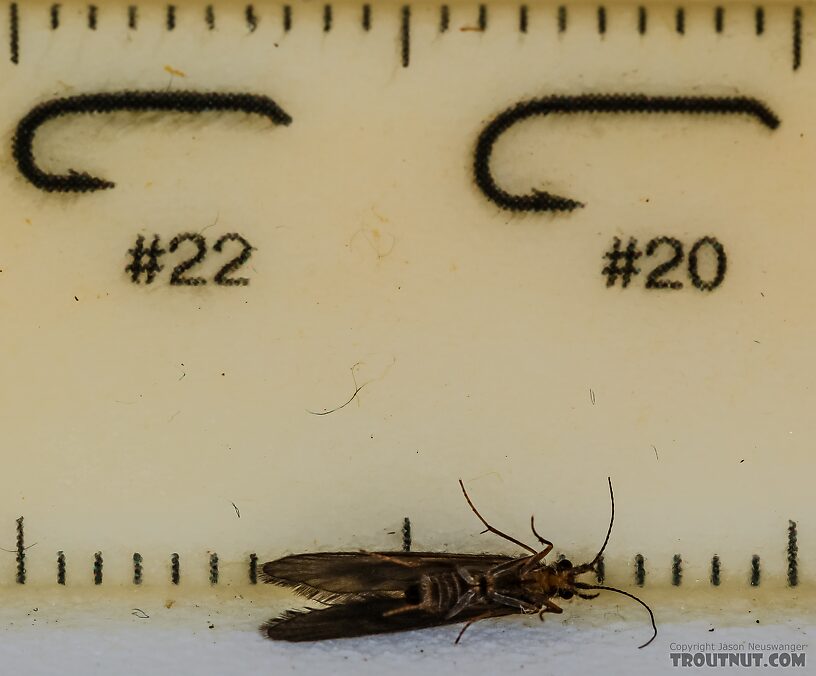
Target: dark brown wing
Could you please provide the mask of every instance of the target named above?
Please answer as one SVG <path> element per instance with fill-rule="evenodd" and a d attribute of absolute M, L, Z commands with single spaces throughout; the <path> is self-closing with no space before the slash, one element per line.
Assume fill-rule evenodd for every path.
<path fill-rule="evenodd" d="M 356 637 L 412 630 L 465 622 L 475 619 L 483 619 L 519 613 L 517 609 L 506 606 L 475 606 L 466 609 L 451 619 L 447 619 L 444 614 L 429 613 L 418 609 L 404 612 L 390 612 L 402 610 L 405 606 L 404 601 L 385 598 L 374 598 L 369 600 L 341 604 L 318 610 L 289 611 L 280 617 L 270 620 L 261 627 L 262 633 L 270 639 L 297 642 Z"/>
<path fill-rule="evenodd" d="M 433 575 L 464 567 L 474 572 L 484 571 L 514 559 L 506 556 L 411 552 L 331 552 L 327 553 L 310 553 L 289 556 L 263 564 L 261 576 L 262 581 L 285 587 L 305 597 L 327 603 L 352 601 L 377 596 L 385 598 L 401 595 L 409 586 L 418 583 L 423 574 Z"/>

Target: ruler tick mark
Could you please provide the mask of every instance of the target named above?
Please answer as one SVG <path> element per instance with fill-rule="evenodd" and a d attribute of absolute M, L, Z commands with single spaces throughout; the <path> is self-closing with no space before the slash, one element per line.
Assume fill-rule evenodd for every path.
<path fill-rule="evenodd" d="M 794 587 L 798 585 L 798 547 L 797 526 L 796 522 L 789 520 L 788 533 L 787 558 L 787 581 L 789 586 Z"/>
<path fill-rule="evenodd" d="M 255 12 L 254 6 L 250 4 L 245 7 L 245 18 L 248 29 L 250 33 L 254 33 L 258 26 L 258 18 Z"/>
<path fill-rule="evenodd" d="M 678 34 L 683 35 L 685 34 L 685 9 L 681 7 L 677 9 L 675 15 L 675 29 Z"/>
<path fill-rule="evenodd" d="M 412 531 L 411 522 L 409 517 L 404 517 L 402 528 L 402 551 L 407 552 L 411 552 L 412 540 Z"/>
<path fill-rule="evenodd" d="M 143 578 L 143 559 L 141 554 L 137 552 L 133 554 L 133 581 L 134 585 L 141 585 Z"/>
<path fill-rule="evenodd" d="M 605 561 L 602 553 L 601 556 L 599 556 L 595 566 L 596 578 L 596 584 L 603 584 L 605 579 Z"/>
<path fill-rule="evenodd" d="M 682 559 L 680 554 L 674 554 L 672 561 L 672 577 L 671 582 L 673 586 L 680 586 L 682 582 Z"/>
<path fill-rule="evenodd" d="M 758 36 L 763 34 L 765 29 L 765 12 L 764 7 L 760 6 L 755 9 L 755 31 Z"/>
<path fill-rule="evenodd" d="M 66 581 L 66 559 L 63 551 L 57 551 L 57 584 L 65 586 Z"/>
<path fill-rule="evenodd" d="M 713 586 L 719 586 L 721 583 L 721 565 L 719 556 L 715 554 L 712 558 L 711 562 L 711 566 L 710 581 Z"/>
<path fill-rule="evenodd" d="M 131 30 L 136 30 L 138 26 L 138 9 L 136 5 L 130 5 L 127 10 L 128 20 L 128 28 Z"/>
<path fill-rule="evenodd" d="M 638 7 L 638 31 L 640 35 L 645 35 L 647 31 L 648 20 L 647 9 L 643 6 Z"/>
<path fill-rule="evenodd" d="M 257 584 L 257 568 L 258 558 L 256 553 L 251 553 L 249 557 L 249 582 L 253 585 Z"/>
<path fill-rule="evenodd" d="M 637 554 L 635 557 L 635 582 L 638 587 L 643 587 L 645 583 L 646 572 L 645 567 L 645 562 L 644 558 L 642 554 Z"/>
<path fill-rule="evenodd" d="M 173 31 L 176 26 L 176 5 L 168 5 L 166 9 L 166 27 L 167 31 Z"/>
<path fill-rule="evenodd" d="M 478 9 L 478 27 L 479 31 L 484 32 L 487 28 L 488 22 L 487 5 L 481 4 Z"/>
<path fill-rule="evenodd" d="M 371 4 L 364 4 L 362 8 L 362 17 L 361 21 L 362 25 L 364 31 L 368 32 L 371 28 Z"/>
<path fill-rule="evenodd" d="M 16 521 L 16 561 L 17 565 L 16 580 L 17 584 L 25 584 L 26 580 L 25 555 L 24 536 L 24 517 L 20 516 Z"/>
<path fill-rule="evenodd" d="M 801 7 L 796 6 L 793 11 L 792 43 L 793 55 L 793 70 L 795 71 L 800 68 L 802 60 L 802 21 L 803 15 Z"/>
<path fill-rule="evenodd" d="M 519 31 L 522 33 L 527 33 L 528 29 L 528 9 L 527 5 L 521 5 L 519 9 Z"/>
<path fill-rule="evenodd" d="M 10 60 L 15 65 L 19 63 L 19 11 L 17 3 L 14 2 L 9 5 L 9 28 L 10 50 Z"/>
<path fill-rule="evenodd" d="M 562 5 L 557 8 L 557 14 L 558 32 L 562 33 L 566 32 L 567 28 L 567 7 Z"/>
<path fill-rule="evenodd" d="M 209 566 L 210 572 L 209 576 L 210 580 L 210 584 L 214 585 L 218 584 L 219 578 L 219 559 L 217 553 L 211 553 L 210 556 Z"/>
<path fill-rule="evenodd" d="M 326 34 L 331 31 L 333 20 L 333 10 L 331 4 L 326 4 L 323 9 L 323 30 Z"/>
<path fill-rule="evenodd" d="M 103 580 L 103 559 L 101 551 L 99 551 L 94 554 L 93 572 L 94 584 L 97 585 L 101 585 Z"/>
<path fill-rule="evenodd" d="M 760 557 L 756 554 L 752 556 L 751 563 L 751 567 L 750 586 L 759 586 L 761 580 Z"/>
<path fill-rule="evenodd" d="M 715 31 L 719 34 L 723 32 L 724 28 L 724 15 L 725 9 L 721 6 L 717 6 L 714 11 L 714 17 Z"/>
<path fill-rule="evenodd" d="M 292 9 L 290 5 L 284 5 L 283 10 L 283 27 L 285 32 L 289 32 L 292 27 Z"/>
<path fill-rule="evenodd" d="M 174 585 L 178 585 L 180 581 L 180 559 L 178 553 L 173 553 L 171 556 L 171 583 Z"/>
<path fill-rule="evenodd" d="M 450 11 L 448 5 L 442 5 L 440 8 L 440 15 L 439 32 L 444 33 L 448 31 L 450 22 Z"/>
<path fill-rule="evenodd" d="M 61 4 L 53 4 L 50 8 L 50 25 L 52 30 L 56 30 L 59 28 L 60 20 L 60 12 Z"/>
<path fill-rule="evenodd" d="M 410 62 L 410 32 L 411 10 L 410 6 L 404 5 L 401 11 L 401 28 L 400 32 L 401 48 L 401 53 L 402 67 L 407 68 Z"/>
<path fill-rule="evenodd" d="M 205 22 L 209 31 L 215 30 L 215 14 L 213 5 L 207 5 L 205 9 Z"/>
<path fill-rule="evenodd" d="M 607 28 L 607 17 L 606 8 L 603 6 L 599 6 L 597 9 L 597 24 L 598 32 L 601 36 L 605 35 Z"/>
<path fill-rule="evenodd" d="M 96 31 L 98 24 L 98 9 L 96 5 L 89 5 L 87 9 L 87 24 L 89 29 Z"/>

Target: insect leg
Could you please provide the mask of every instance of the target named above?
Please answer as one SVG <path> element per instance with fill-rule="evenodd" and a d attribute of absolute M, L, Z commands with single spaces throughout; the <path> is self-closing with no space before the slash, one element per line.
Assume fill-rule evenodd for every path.
<path fill-rule="evenodd" d="M 413 561 L 403 560 L 378 552 L 368 552 L 364 550 L 360 551 L 374 558 L 410 568 L 418 567 L 424 564 L 419 561 Z"/>
<path fill-rule="evenodd" d="M 495 577 L 495 576 L 505 574 L 509 572 L 513 572 L 518 573 L 514 569 L 525 563 L 530 557 L 523 557 L 514 559 L 498 565 L 490 569 L 490 574 Z"/>
<path fill-rule="evenodd" d="M 534 524 L 534 515 L 531 515 L 530 523 L 532 532 L 541 544 L 551 547 L 553 546 L 553 543 L 546 539 L 541 536 L 536 530 Z"/>
<path fill-rule="evenodd" d="M 382 614 L 382 617 L 388 617 L 405 613 L 418 610 L 420 606 L 414 605 L 406 605 L 401 607 L 387 611 Z"/>
<path fill-rule="evenodd" d="M 478 584 L 478 579 L 473 576 L 466 568 L 459 566 L 461 567 L 457 567 L 457 571 L 461 578 L 469 585 L 474 586 Z"/>
<path fill-rule="evenodd" d="M 454 606 L 447 614 L 445 619 L 450 619 L 454 617 L 472 604 L 476 597 L 476 593 L 474 590 L 470 590 L 463 595 L 462 595 Z"/>
<path fill-rule="evenodd" d="M 534 549 L 514 538 L 506 534 L 491 526 L 481 515 L 472 502 L 467 492 L 461 479 L 460 478 L 459 482 L 465 498 L 473 512 L 486 528 L 486 532 L 491 532 L 519 546 L 533 554 L 538 553 Z"/>
<path fill-rule="evenodd" d="M 501 594 L 492 591 L 489 595 L 490 599 L 504 605 L 518 608 L 524 612 L 532 613 L 537 611 L 538 607 L 525 601 Z"/>
<path fill-rule="evenodd" d="M 474 623 L 478 621 L 492 617 L 493 613 L 490 611 L 489 611 L 473 618 L 467 622 L 459 633 L 454 643 L 456 645 L 459 643 L 463 635 L 468 628 Z"/>
<path fill-rule="evenodd" d="M 553 544 L 549 542 L 544 549 L 529 558 L 520 571 L 521 575 L 524 575 L 537 566 L 550 552 L 553 548 Z"/>
<path fill-rule="evenodd" d="M 541 621 L 544 621 L 543 613 L 551 612 L 557 614 L 563 613 L 563 609 L 558 606 L 553 602 L 549 600 L 544 600 L 544 606 L 539 612 L 539 617 Z"/>

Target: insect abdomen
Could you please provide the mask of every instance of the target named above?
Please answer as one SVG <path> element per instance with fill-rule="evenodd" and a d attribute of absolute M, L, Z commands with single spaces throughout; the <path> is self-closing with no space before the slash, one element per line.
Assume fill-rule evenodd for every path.
<path fill-rule="evenodd" d="M 420 584 L 420 605 L 431 611 L 444 612 L 453 608 L 469 587 L 463 578 L 457 572 L 448 572 L 435 575 L 423 575 Z"/>

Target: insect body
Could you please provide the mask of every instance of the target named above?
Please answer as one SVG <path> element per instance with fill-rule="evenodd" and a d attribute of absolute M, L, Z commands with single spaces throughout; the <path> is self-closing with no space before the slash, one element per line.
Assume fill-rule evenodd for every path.
<path fill-rule="evenodd" d="M 598 593 L 586 593 L 589 589 L 614 591 L 636 600 L 649 611 L 654 634 L 641 648 L 651 642 L 657 635 L 653 612 L 642 600 L 627 592 L 611 587 L 578 581 L 576 576 L 595 571 L 609 539 L 614 521 L 614 494 L 609 480 L 612 515 L 604 544 L 591 562 L 575 566 L 566 558 L 547 565 L 544 558 L 553 550 L 553 544 L 538 534 L 531 516 L 531 530 L 544 548 L 538 551 L 491 526 L 474 507 L 460 479 L 460 486 L 470 507 L 486 528 L 485 532 L 491 532 L 527 550 L 528 556 L 483 555 L 407 552 L 362 552 L 316 553 L 289 556 L 264 564 L 262 576 L 264 581 L 291 589 L 296 593 L 327 605 L 327 609 L 291 611 L 266 623 L 261 629 L 271 639 L 291 641 L 306 641 L 350 637 L 418 629 L 457 623 L 465 623 L 457 638 L 457 644 L 466 629 L 477 620 L 519 613 L 531 614 L 562 613 L 554 599 L 595 598 Z"/>

